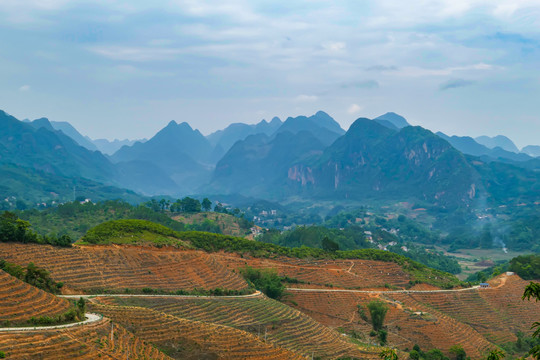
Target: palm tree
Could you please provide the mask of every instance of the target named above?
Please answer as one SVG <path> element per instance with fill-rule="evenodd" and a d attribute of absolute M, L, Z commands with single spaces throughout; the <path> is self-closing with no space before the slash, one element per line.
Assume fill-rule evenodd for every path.
<path fill-rule="evenodd" d="M 379 353 L 379 357 L 384 360 L 398 360 L 399 358 L 397 353 L 395 349 L 387 348 L 385 349 L 384 349 Z"/>

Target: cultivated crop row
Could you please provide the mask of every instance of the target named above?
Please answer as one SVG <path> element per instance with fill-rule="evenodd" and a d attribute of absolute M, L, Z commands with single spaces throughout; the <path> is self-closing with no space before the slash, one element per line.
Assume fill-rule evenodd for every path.
<path fill-rule="evenodd" d="M 211 255 L 200 251 L 185 251 L 169 248 L 160 249 L 151 247 L 119 246 L 85 246 L 69 248 L 60 248 L 47 245 L 27 244 L 12 244 L 0 243 L 0 257 L 17 264 L 24 265 L 33 262 L 49 271 L 53 279 L 63 282 L 71 288 L 84 291 L 116 290 L 154 288 L 168 291 L 219 288 L 237 290 L 246 288 L 247 284 L 241 277 L 229 270 Z"/>
<path fill-rule="evenodd" d="M 59 298 L 52 294 L 46 292 L 30 285 L 0 270 L 0 327 L 28 321 L 33 317 L 38 318 L 42 316 L 46 316 L 53 317 L 66 312 L 72 305 L 69 301 Z"/>
<path fill-rule="evenodd" d="M 126 307 L 94 304 L 95 310 L 101 312 L 121 324 L 146 340 L 160 347 L 178 351 L 185 348 L 190 344 L 196 344 L 200 353 L 217 355 L 222 359 L 278 359 L 301 359 L 302 357 L 298 355 L 264 340 L 250 333 L 226 326 L 206 323 L 198 321 L 183 319 L 151 309 L 139 307 Z"/>
<path fill-rule="evenodd" d="M 112 324 L 105 319 L 96 323 L 56 330 L 47 330 L 35 332 L 0 333 L 0 349 L 6 354 L 8 359 L 126 359 L 152 359 L 161 360 L 170 359 L 151 345 L 134 336 L 121 327 Z"/>
<path fill-rule="evenodd" d="M 153 298 L 138 299 L 130 298 L 121 298 L 115 299 L 114 303 L 123 306 L 135 305 L 141 307 L 149 308 L 184 319 L 203 322 L 207 324 L 221 324 L 247 331 L 279 346 L 293 351 L 304 356 L 314 355 L 324 358 L 335 358 L 357 356 L 363 358 L 377 355 L 360 349 L 334 330 L 322 325 L 303 313 L 277 301 L 262 296 L 251 298 L 241 298 L 187 299 Z M 110 300 L 99 298 L 98 302 L 111 304 Z"/>

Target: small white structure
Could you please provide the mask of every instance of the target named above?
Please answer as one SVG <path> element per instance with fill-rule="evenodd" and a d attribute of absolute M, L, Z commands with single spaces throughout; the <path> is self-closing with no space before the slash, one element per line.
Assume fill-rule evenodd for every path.
<path fill-rule="evenodd" d="M 506 273 L 507 276 L 511 276 L 515 274 L 514 272 L 508 271 Z"/>

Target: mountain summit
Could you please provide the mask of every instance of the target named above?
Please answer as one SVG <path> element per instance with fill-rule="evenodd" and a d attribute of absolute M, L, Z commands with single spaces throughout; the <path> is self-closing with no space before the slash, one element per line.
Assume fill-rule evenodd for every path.
<path fill-rule="evenodd" d="M 388 112 L 374 119 L 373 120 L 382 124 L 383 125 L 393 129 L 400 129 L 405 127 L 410 126 L 410 125 L 404 117 L 393 112 Z"/>

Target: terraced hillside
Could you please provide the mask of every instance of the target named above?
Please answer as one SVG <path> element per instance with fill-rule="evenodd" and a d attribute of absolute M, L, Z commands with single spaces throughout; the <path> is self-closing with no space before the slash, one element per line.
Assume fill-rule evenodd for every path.
<path fill-rule="evenodd" d="M 389 334 L 388 339 L 389 343 L 401 349 L 411 349 L 414 344 L 419 344 L 423 349 L 438 348 L 446 352 L 452 345 L 461 344 L 471 358 L 479 358 L 491 345 L 487 340 L 473 329 L 443 314 L 431 311 L 424 304 L 405 304 L 392 299 L 397 295 L 336 292 L 301 292 L 291 291 L 289 299 L 300 310 L 323 324 L 333 327 L 340 327 L 350 330 L 354 330 L 364 335 L 364 341 L 377 341 L 367 335 L 371 329 L 369 313 L 365 307 L 371 300 L 378 299 L 384 301 L 390 306 L 385 321 Z M 368 317 L 367 321 L 362 319 L 358 311 L 358 305 L 363 306 Z"/>
<path fill-rule="evenodd" d="M 248 257 L 242 257 L 231 254 L 221 254 L 218 259 L 232 268 L 241 268 L 248 265 L 257 268 L 269 268 L 276 269 L 279 275 L 286 276 L 308 283 L 312 287 L 330 285 L 337 287 L 353 289 L 364 288 L 383 288 L 387 285 L 402 287 L 408 285 L 412 277 L 404 271 L 400 265 L 392 262 L 365 260 L 337 260 L 297 259 L 282 257 L 275 259 L 271 259 Z"/>
<path fill-rule="evenodd" d="M 0 332 L 0 350 L 5 353 L 7 359 L 27 360 L 50 359 L 86 359 L 90 360 L 101 359 L 147 359 L 164 360 L 170 358 L 151 345 L 143 341 L 120 326 L 111 323 L 105 318 L 98 322 L 63 329 L 20 332 Z"/>
<path fill-rule="evenodd" d="M 247 283 L 238 275 L 231 271 L 211 254 L 193 250 L 182 250 L 166 247 L 161 248 L 149 247 L 112 245 L 108 246 L 75 246 L 71 248 L 62 248 L 45 245 L 30 244 L 0 243 L 0 258 L 19 265 L 25 265 L 31 262 L 49 271 L 54 280 L 63 282 L 75 292 L 100 292 L 104 289 L 122 293 L 127 289 L 141 289 L 149 287 L 168 291 L 219 288 L 236 290 L 247 289 Z"/>
<path fill-rule="evenodd" d="M 471 291 L 452 293 L 422 293 L 408 294 L 408 298 L 402 299 L 406 302 L 411 301 L 419 302 L 472 327 L 493 343 L 500 344 L 508 342 L 515 342 L 518 338 L 514 335 L 519 331 L 528 334 L 532 333 L 530 327 L 535 318 L 535 314 L 540 314 L 540 303 L 536 302 L 521 301 L 521 295 L 528 282 L 517 276 L 508 276 L 502 275 L 491 281 L 492 287 L 487 289 L 482 289 L 478 291 Z"/>
<path fill-rule="evenodd" d="M 0 270 L 0 324 L 8 324 L 12 325 L 25 323 L 33 317 L 38 318 L 43 316 L 54 317 L 63 314 L 74 306 L 67 300 L 58 297 L 28 284 Z"/>
<path fill-rule="evenodd" d="M 376 298 L 385 302 L 390 306 L 385 323 L 389 332 L 389 343 L 401 349 L 409 348 L 418 343 L 423 349 L 438 348 L 447 352 L 452 345 L 460 344 L 472 358 L 480 358 L 491 348 L 497 345 L 517 341 L 515 334 L 519 331 L 531 335 L 530 327 L 540 311 L 540 303 L 522 301 L 521 296 L 525 287 L 529 283 L 516 276 L 508 276 L 502 275 L 492 281 L 492 287 L 487 289 L 470 289 L 462 291 L 449 291 L 403 292 L 368 293 L 321 291 L 288 291 L 286 298 L 288 303 L 321 323 L 334 328 L 340 327 L 367 335 L 371 329 L 369 315 L 365 305 Z M 368 318 L 363 321 L 358 310 L 358 305 L 362 305 Z M 369 341 L 369 337 L 365 336 L 365 340 Z"/>
<path fill-rule="evenodd" d="M 269 342 L 303 356 L 316 356 L 327 359 L 333 359 L 345 357 L 376 358 L 377 354 L 375 350 L 370 351 L 353 344 L 337 332 L 315 321 L 303 313 L 284 304 L 261 295 L 257 297 L 229 298 L 209 298 L 203 299 L 187 298 L 107 298 L 98 300 L 103 304 L 127 307 L 135 306 L 149 309 L 181 319 L 200 322 L 206 324 L 218 324 L 248 332 L 261 338 L 265 338 Z M 108 311 L 103 312 L 110 316 Z"/>
<path fill-rule="evenodd" d="M 229 359 L 286 360 L 303 359 L 299 355 L 247 332 L 219 324 L 213 324 L 192 320 L 184 319 L 155 310 L 147 308 L 131 306 L 127 307 L 110 305 L 96 304 L 91 306 L 96 311 L 104 314 L 155 345 L 174 358 L 179 359 Z"/>

